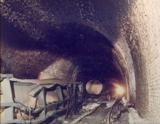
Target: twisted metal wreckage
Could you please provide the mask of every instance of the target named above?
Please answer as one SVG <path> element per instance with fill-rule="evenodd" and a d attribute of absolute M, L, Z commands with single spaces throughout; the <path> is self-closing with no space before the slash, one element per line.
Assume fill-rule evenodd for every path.
<path fill-rule="evenodd" d="M 13 77 L 9 75 L 8 77 L 4 76 L 6 77 L 1 76 L 1 114 L 3 113 L 3 117 L 1 116 L 1 122 L 4 123 L 39 123 L 50 123 L 54 121 L 56 119 L 63 116 L 68 117 L 72 117 L 72 115 L 79 113 L 79 112 L 86 101 L 87 101 L 85 95 L 85 87 L 84 83 L 80 82 L 64 82 L 60 80 L 55 79 L 47 80 L 32 80 L 28 79 L 23 80 L 14 78 Z M 109 110 L 108 117 L 107 121 L 108 119 L 109 124 L 112 124 L 120 118 L 122 112 L 128 110 L 126 109 L 132 105 L 130 104 L 124 105 L 124 103 L 122 103 L 122 97 L 118 97 L 118 98 L 111 102 L 111 105 L 107 105 L 107 110 Z M 98 102 L 100 103 L 95 105 L 89 106 L 89 111 L 85 113 L 72 122 L 73 124 L 76 123 L 86 116 L 90 114 L 95 111 L 95 109 L 104 103 L 104 101 Z M 57 99 L 53 99 L 48 97 L 49 92 L 55 95 L 56 94 L 57 95 Z M 106 105 L 107 101 L 105 101 Z"/>
<path fill-rule="evenodd" d="M 83 83 L 79 82 L 70 83 L 66 82 L 67 83 L 63 83 L 59 80 L 41 80 L 43 81 L 37 80 L 23 80 L 12 78 L 6 78 L 1 80 L 1 95 L 2 93 L 1 102 L 1 109 L 4 109 L 4 118 L 2 118 L 2 123 L 39 123 L 48 122 L 61 115 L 65 115 L 67 117 L 72 114 L 78 112 L 82 104 L 84 96 L 84 90 Z M 46 96 L 48 92 L 54 92 L 59 96 L 57 96 L 59 100 L 56 103 L 55 101 L 47 103 L 47 101 Z M 32 98 L 32 103 L 27 105 L 23 102 L 26 101 L 31 100 Z M 18 120 L 18 115 L 19 113 L 21 117 Z"/>

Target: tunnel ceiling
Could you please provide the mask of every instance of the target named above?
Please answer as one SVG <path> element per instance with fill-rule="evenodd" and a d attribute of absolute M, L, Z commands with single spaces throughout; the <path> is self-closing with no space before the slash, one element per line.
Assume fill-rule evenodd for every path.
<path fill-rule="evenodd" d="M 114 78 L 121 79 L 120 69 L 118 70 L 113 53 L 113 47 L 110 43 L 108 39 L 107 39 L 102 35 L 89 27 L 82 25 L 74 23 L 67 24 L 63 24 L 58 26 L 60 28 L 52 28 L 46 32 L 47 39 L 43 40 L 39 40 L 39 41 L 29 37 L 24 33 L 10 25 L 4 20 L 2 39 L 6 42 L 2 42 L 2 52 L 5 52 L 5 54 L 2 54 L 2 61 L 6 64 L 4 64 L 8 69 L 4 69 L 4 73 L 6 71 L 13 73 L 19 77 L 23 77 L 23 75 L 27 76 L 27 75 L 31 78 L 36 77 L 41 70 L 45 69 L 49 65 L 56 60 L 60 58 L 64 58 L 73 62 L 74 65 L 80 67 L 80 73 L 78 76 L 79 80 L 85 80 L 96 79 L 104 81 L 108 78 Z M 13 50 L 15 54 L 11 54 Z M 15 67 L 13 66 L 16 62 Z M 21 65 L 23 66 L 18 66 L 18 64 Z M 30 61 L 30 64 L 27 63 Z M 10 49 L 10 51 L 7 50 Z M 42 60 L 40 61 L 37 60 Z"/>
<path fill-rule="evenodd" d="M 72 0 L 68 1 L 56 0 L 49 0 L 45 1 L 41 0 L 36 1 L 30 0 L 17 0 L 9 1 L 11 0 L 6 0 L 2 3 L 0 3 L 1 9 L 1 16 L 7 20 L 10 23 L 21 30 L 21 31 L 26 32 L 29 36 L 34 38 L 37 39 L 42 39 L 46 36 L 46 32 L 50 26 L 55 27 L 56 27 L 56 24 L 71 23 L 71 22 L 80 23 L 85 23 L 86 25 L 90 25 L 94 28 L 98 28 L 106 33 L 107 32 L 109 37 L 110 36 L 114 38 L 113 39 L 117 38 L 119 34 L 119 29 L 122 18 L 127 14 L 128 8 L 128 0 L 114 0 L 116 1 L 108 0 Z M 130 3 L 131 5 L 131 0 Z"/>
<path fill-rule="evenodd" d="M 113 46 L 114 40 L 112 41 L 97 31 L 97 30 L 101 30 L 105 34 L 112 37 L 111 39 L 116 39 L 119 34 L 119 28 L 120 18 L 126 13 L 127 9 L 127 1 L 118 1 L 114 2 L 110 0 L 106 1 L 104 0 L 100 1 L 94 0 L 93 1 L 89 0 L 63 1 L 59 0 L 49 0 L 46 2 L 39 0 L 38 2 L 30 0 L 26 1 L 16 0 L 15 1 L 5 0 L 5 2 L 0 4 L 1 6 L 1 20 L 3 24 L 2 26 L 4 30 L 1 36 L 2 42 L 3 47 L 2 52 L 8 53 L 2 56 L 1 60 L 4 64 L 2 65 L 4 72 L 13 72 L 21 77 L 28 75 L 27 77 L 32 78 L 36 78 L 39 72 L 43 70 L 47 67 L 58 58 L 61 57 L 69 59 L 76 65 L 80 66 L 82 75 L 79 76 L 85 78 L 84 75 L 90 75 L 91 77 L 85 76 L 91 79 L 92 77 L 104 79 L 104 77 L 113 77 L 120 78 L 120 72 L 117 67 L 115 60 L 117 60 L 113 52 Z M 95 77 L 98 73 L 99 77 Z M 19 60 L 24 60 L 22 61 L 16 62 Z M 22 72 L 23 68 L 26 70 Z M 9 53 L 15 53 L 13 55 Z"/>

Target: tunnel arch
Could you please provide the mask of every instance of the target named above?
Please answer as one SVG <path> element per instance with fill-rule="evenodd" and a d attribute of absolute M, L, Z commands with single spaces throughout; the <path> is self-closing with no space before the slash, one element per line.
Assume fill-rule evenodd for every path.
<path fill-rule="evenodd" d="M 107 29 L 103 28 L 103 25 L 99 24 L 97 25 L 99 26 L 95 26 L 94 22 L 92 23 L 88 23 L 84 21 L 83 23 L 83 20 L 81 24 L 90 27 L 88 28 L 92 28 L 97 31 L 103 36 L 107 39 L 108 39 L 109 43 L 113 48 L 113 52 L 117 62 L 118 62 L 117 65 L 123 76 L 124 77 L 123 80 L 124 81 L 126 85 L 127 95 L 127 99 L 131 102 L 136 103 L 136 83 L 135 70 L 133 64 L 133 59 L 130 53 L 130 47 L 128 43 L 128 39 L 123 38 L 128 36 L 125 36 L 127 33 L 124 35 L 122 32 L 118 37 L 118 34 L 116 38 L 110 35 L 109 30 L 105 30 Z M 129 25 L 133 25 L 135 24 L 131 24 L 129 21 Z M 127 22 L 128 22 L 128 20 L 124 20 Z M 121 28 L 118 30 L 122 30 Z M 126 31 L 128 31 L 127 29 Z"/>
<path fill-rule="evenodd" d="M 38 41 L 34 40 L 33 41 L 34 42 L 35 42 L 32 47 L 32 39 L 31 41 L 26 41 L 22 38 L 24 37 L 19 37 L 17 42 L 15 38 L 14 40 L 14 34 L 11 34 L 6 31 L 5 35 L 10 37 L 10 39 L 6 39 L 6 37 L 4 38 L 9 47 L 13 47 L 9 49 L 15 48 L 19 49 L 19 53 L 24 50 L 39 50 L 45 50 L 43 49 L 50 51 L 52 54 L 57 53 L 58 56 L 62 56 L 65 58 L 69 57 L 73 59 L 73 54 L 78 47 L 80 47 L 85 51 L 87 52 L 86 49 L 88 48 L 83 49 L 84 45 L 80 43 L 82 39 L 86 37 L 87 38 L 92 37 L 91 39 L 87 40 L 89 46 L 91 46 L 91 49 L 94 49 L 94 47 L 98 49 L 100 48 L 96 47 L 99 45 L 101 47 L 100 49 L 106 49 L 108 46 L 110 53 L 106 53 L 109 55 L 107 56 L 112 56 L 111 58 L 115 65 L 114 65 L 116 69 L 118 69 L 122 79 L 121 79 L 124 84 L 125 84 L 127 91 L 127 98 L 130 99 L 135 97 L 131 90 L 132 88 L 129 82 L 129 73 L 127 69 L 127 66 L 126 61 L 123 56 L 121 52 L 122 52 L 120 47 L 119 49 L 118 46 L 115 46 L 114 42 L 110 40 L 109 40 L 108 36 L 106 32 L 104 34 L 103 30 L 99 30 L 102 28 L 91 27 L 93 26 L 82 23 L 63 23 L 65 24 L 60 24 L 55 26 L 48 29 L 46 34 L 46 38 Z M 74 40 L 79 40 L 78 42 L 81 44 L 77 47 Z M 23 32 L 20 32 L 13 27 L 15 32 L 18 32 L 23 35 Z M 99 54 L 101 54 L 106 51 L 102 51 L 98 50 L 96 51 L 101 53 Z M 10 72 L 18 73 L 20 72 L 14 72 L 12 68 Z M 96 49 L 90 52 L 94 52 L 95 55 L 96 53 L 95 54 Z M 17 53 L 16 57 L 17 56 L 21 55 L 18 53 Z M 52 58 L 52 55 L 47 56 Z M 61 45 L 60 40 L 63 41 Z M 39 46 L 35 48 L 36 44 Z M 13 62 L 16 61 L 13 58 Z M 23 40 L 23 43 L 20 42 Z M 54 47 L 53 43 L 54 44 L 56 45 Z M 101 44 L 100 42 L 102 42 L 102 46 Z M 26 56 L 27 58 L 27 54 L 26 52 Z M 29 66 L 32 67 L 33 65 Z M 22 45 L 25 44 L 25 46 Z M 54 61 L 54 60 L 55 59 L 51 60 Z M 10 41 L 11 38 L 12 40 Z M 50 40 L 53 39 L 55 40 Z M 88 41 L 91 40 L 93 41 Z M 91 45 L 94 44 L 93 46 Z M 88 54 L 89 55 L 92 53 Z"/>
<path fill-rule="evenodd" d="M 129 85 L 131 91 L 134 85 L 135 89 L 133 91 L 133 96 L 137 95 L 136 100 L 137 109 L 143 117 L 151 117 L 159 119 L 159 115 L 158 114 L 160 105 L 159 98 L 159 91 L 160 91 L 157 87 L 159 86 L 159 56 L 159 26 L 159 4 L 158 0 L 149 1 L 141 0 L 118 0 L 114 1 L 108 0 L 95 0 L 93 1 L 89 0 L 85 0 L 86 2 L 82 0 L 73 2 L 67 2 L 64 4 L 55 0 L 56 5 L 52 7 L 52 3 L 48 6 L 46 5 L 43 9 L 43 4 L 38 3 L 36 8 L 34 5 L 30 8 L 32 12 L 32 16 L 28 13 L 16 14 L 18 10 L 13 7 L 13 11 L 18 21 L 16 21 L 9 16 L 14 16 L 10 10 L 10 7 L 7 11 L 6 7 L 3 7 L 2 16 L 4 16 L 9 22 L 25 32 L 27 34 L 36 37 L 40 29 L 40 35 L 42 30 L 46 31 L 45 26 L 55 25 L 60 22 L 83 22 L 90 27 L 95 29 L 102 34 L 111 41 L 114 47 L 118 54 L 119 58 L 119 62 L 121 62 L 121 66 L 123 66 L 127 81 Z M 26 8 L 26 12 L 28 12 L 28 5 L 19 3 L 20 9 Z M 9 6 L 16 5 L 16 1 L 11 1 L 7 3 L 7 0 L 6 2 Z M 74 6 L 77 2 L 79 5 L 85 4 L 86 8 Z M 53 57 L 46 52 L 42 56 Z M 45 12 L 44 8 L 48 11 L 50 7 L 54 11 Z M 44 21 L 40 22 L 37 22 L 45 16 Z M 42 13 L 36 14 L 37 10 L 41 10 Z M 27 24 L 23 25 L 24 21 L 28 22 Z M 61 10 L 57 9 L 60 4 Z M 70 4 L 71 9 L 66 7 Z M 83 11 L 82 16 L 80 15 L 80 11 Z M 96 8 L 91 8 L 90 5 L 94 6 Z M 39 19 L 35 20 L 34 16 Z M 10 52 L 13 52 L 11 48 Z M 90 2 L 92 4 L 87 4 Z M 39 60 L 37 54 L 37 59 Z M 34 28 L 27 28 L 32 27 Z M 27 1 L 24 2 L 27 3 Z"/>
<path fill-rule="evenodd" d="M 56 1 L 47 1 L 51 4 L 44 3 L 41 1 L 37 4 L 36 8 L 35 6 L 31 7 L 31 10 L 41 10 L 44 13 L 37 13 L 33 11 L 33 16 L 34 14 L 35 18 L 41 19 L 45 16 L 43 15 L 46 14 L 46 18 L 44 18 L 44 21 L 40 22 L 31 17 L 29 13 L 20 13 L 26 15 L 25 17 L 21 16 L 14 17 L 16 18 L 21 20 L 22 21 L 12 22 L 8 16 L 13 13 L 9 13 L 9 15 L 5 10 L 3 14 L 7 13 L 8 15 L 4 16 L 9 21 L 16 27 L 20 29 L 25 32 L 32 37 L 36 37 L 36 38 L 41 40 L 46 36 L 43 33 L 47 31 L 49 26 L 55 26 L 60 23 L 73 22 L 80 23 L 80 24 L 88 26 L 95 30 L 96 30 L 102 34 L 105 38 L 110 40 L 109 41 L 110 43 L 113 48 L 114 53 L 118 54 L 117 55 L 118 61 L 124 61 L 119 64 L 123 71 L 126 76 L 126 80 L 127 84 L 129 84 L 130 88 L 130 90 L 132 86 L 128 82 L 132 82 L 132 80 L 128 81 L 127 81 L 130 74 L 131 73 L 127 73 L 128 68 L 126 67 L 130 65 L 128 64 L 126 58 L 123 54 L 123 50 L 116 45 L 116 42 L 120 42 L 116 39 L 121 36 L 120 35 L 120 31 L 122 20 L 122 19 L 128 12 L 130 8 L 127 6 L 129 5 L 128 0 L 120 1 L 118 1 L 114 2 L 110 0 L 104 1 L 105 0 L 99 1 L 93 1 L 87 0 L 86 2 L 82 0 L 83 1 L 76 1 L 64 2 L 65 4 L 62 3 L 55 0 Z M 17 8 L 15 11 L 14 6 L 14 5 L 11 3 L 15 3 L 15 5 L 19 5 L 21 3 L 12 2 L 8 3 L 13 5 L 13 11 L 17 12 Z M 23 24 L 23 21 L 28 20 L 26 19 L 31 18 L 29 23 Z M 38 38 L 37 37 L 38 35 L 43 36 L 42 39 Z M 30 27 L 33 26 L 34 32 L 33 30 L 28 28 L 29 27 Z M 72 9 L 68 8 L 68 5 L 72 6 Z M 63 16 L 68 13 L 70 14 L 67 16 Z M 57 9 L 58 6 L 61 6 L 60 9 Z M 8 8 L 4 6 L 4 10 Z M 23 8 L 24 4 L 19 9 Z M 30 68 L 31 67 L 27 68 L 29 70 Z M 67 6 L 63 6 L 66 4 Z M 25 7 L 28 7 L 28 3 L 27 6 Z M 51 11 L 49 9 L 50 7 Z M 46 25 L 47 28 L 45 28 Z M 42 32 L 43 35 L 41 35 Z M 23 2 L 26 3 L 28 2 Z M 37 2 L 32 2 L 35 3 Z"/>

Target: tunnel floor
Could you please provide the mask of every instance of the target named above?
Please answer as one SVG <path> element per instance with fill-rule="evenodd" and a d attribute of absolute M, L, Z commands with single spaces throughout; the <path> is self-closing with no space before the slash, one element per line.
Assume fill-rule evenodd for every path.
<path fill-rule="evenodd" d="M 66 119 L 65 121 L 57 120 L 56 119 L 55 124 L 75 124 L 73 123 L 78 124 L 109 124 L 108 118 L 109 114 L 109 110 L 110 111 L 105 105 L 103 105 L 97 108 L 97 109 L 87 116 L 83 117 L 83 119 L 82 116 L 87 112 L 80 112 L 80 114 L 76 115 L 75 115 L 70 119 Z M 110 124 L 127 124 L 129 123 L 129 119 L 128 116 L 129 116 L 128 112 L 126 112 L 122 114 L 120 118 L 116 121 Z M 78 121 L 78 118 L 82 118 L 82 119 L 81 120 L 76 122 L 77 119 Z"/>
<path fill-rule="evenodd" d="M 104 102 L 94 110 L 92 112 L 84 110 L 83 107 L 79 114 L 76 114 L 71 117 L 72 118 L 66 119 L 64 118 L 66 117 L 61 117 L 57 119 L 52 122 L 54 124 L 150 124 L 153 123 L 149 121 L 149 120 L 141 118 L 140 116 L 134 107 L 129 107 L 126 111 L 122 112 L 121 116 L 116 120 L 113 122 L 109 122 L 109 116 L 110 108 L 109 108 L 106 106 L 112 104 L 111 101 L 107 101 L 107 102 L 104 103 Z M 90 105 L 88 106 L 96 104 L 98 103 L 96 102 L 100 100 L 98 99 L 94 99 L 94 102 L 87 103 L 84 107 L 88 105 Z M 99 103 L 101 102 L 97 102 Z"/>

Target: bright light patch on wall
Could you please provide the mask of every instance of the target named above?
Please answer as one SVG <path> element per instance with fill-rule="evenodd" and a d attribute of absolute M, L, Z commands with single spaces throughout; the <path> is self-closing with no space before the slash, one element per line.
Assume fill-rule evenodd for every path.
<path fill-rule="evenodd" d="M 114 89 L 116 97 L 117 96 L 123 96 L 125 93 L 125 89 L 122 85 L 114 83 L 113 86 L 114 84 Z"/>

